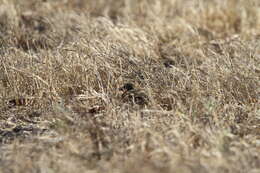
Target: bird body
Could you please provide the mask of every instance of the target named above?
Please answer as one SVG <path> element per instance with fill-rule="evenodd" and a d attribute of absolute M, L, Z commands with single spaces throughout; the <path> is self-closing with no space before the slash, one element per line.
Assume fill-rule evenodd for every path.
<path fill-rule="evenodd" d="M 149 101 L 149 97 L 146 95 L 144 91 L 139 89 L 135 89 L 134 85 L 131 83 L 127 83 L 122 87 L 119 89 L 124 92 L 123 93 L 121 96 L 121 97 L 124 103 L 125 102 L 126 102 L 139 105 L 142 106 L 147 105 Z"/>

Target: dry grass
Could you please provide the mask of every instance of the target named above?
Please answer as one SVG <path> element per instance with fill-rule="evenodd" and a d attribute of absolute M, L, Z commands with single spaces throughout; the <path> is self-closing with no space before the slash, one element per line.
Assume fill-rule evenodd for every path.
<path fill-rule="evenodd" d="M 95 1 L 65 0 L 0 0 L 0 112 L 0 172 L 94 172 L 146 172 L 215 173 L 224 172 L 255 173 L 260 172 L 260 103 L 260 4 L 258 0 L 211 0 L 192 1 L 182 0 L 99 0 Z M 122 90 L 125 83 L 132 83 L 135 88 Z"/>

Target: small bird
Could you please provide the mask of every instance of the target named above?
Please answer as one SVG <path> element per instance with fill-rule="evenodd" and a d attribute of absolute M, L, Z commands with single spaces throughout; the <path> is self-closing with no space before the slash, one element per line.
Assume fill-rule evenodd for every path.
<path fill-rule="evenodd" d="M 164 62 L 163 63 L 166 68 L 172 68 L 175 64 L 176 66 L 176 62 L 172 59 L 168 58 L 164 58 Z"/>
<path fill-rule="evenodd" d="M 148 104 L 149 100 L 148 96 L 144 93 L 145 92 L 139 89 L 135 89 L 134 85 L 131 83 L 125 83 L 127 84 L 123 84 L 125 85 L 118 90 L 123 91 L 123 95 L 122 93 L 121 97 L 124 103 L 125 102 L 129 102 L 133 104 L 137 104 L 138 105 L 143 106 Z"/>

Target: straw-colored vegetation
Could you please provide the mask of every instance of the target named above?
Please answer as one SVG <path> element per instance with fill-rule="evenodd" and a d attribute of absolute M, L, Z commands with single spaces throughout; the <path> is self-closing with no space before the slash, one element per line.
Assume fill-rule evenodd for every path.
<path fill-rule="evenodd" d="M 0 157 L 0 172 L 10 173 L 39 172 L 57 173 L 62 172 L 123 173 L 171 173 L 175 172 L 182 173 L 260 173 L 260 20 L 260 0 L 252 0 L 96 0 L 0 0 Z"/>

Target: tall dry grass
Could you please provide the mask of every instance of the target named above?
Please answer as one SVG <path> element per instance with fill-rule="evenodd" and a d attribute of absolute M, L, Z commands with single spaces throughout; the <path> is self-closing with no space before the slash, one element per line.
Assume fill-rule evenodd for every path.
<path fill-rule="evenodd" d="M 259 91 L 260 81 L 260 5 L 258 0 L 188 1 L 182 0 L 106 0 L 89 1 L 71 0 L 0 0 L 0 103 L 1 107 L 0 122 L 0 172 L 181 172 L 185 173 L 196 172 L 231 172 L 256 173 L 260 171 L 260 120 Z M 127 82 L 134 85 L 134 90 L 124 91 L 120 90 Z M 148 99 L 147 103 L 139 104 L 144 94 Z"/>

